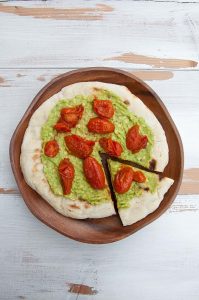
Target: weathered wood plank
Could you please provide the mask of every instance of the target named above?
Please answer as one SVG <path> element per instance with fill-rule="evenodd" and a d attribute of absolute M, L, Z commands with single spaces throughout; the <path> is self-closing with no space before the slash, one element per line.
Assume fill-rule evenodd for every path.
<path fill-rule="evenodd" d="M 121 1 L 87 1 L 80 0 L 75 1 L 15 1 L 0 4 L 0 34 L 2 46 L 0 50 L 0 67 L 67 67 L 102 66 L 129 67 L 139 69 L 141 64 L 142 68 L 153 68 L 155 62 L 156 67 L 173 68 L 198 68 L 197 64 L 199 55 L 199 22 L 199 3 L 191 3 L 144 1 L 123 1 L 121 6 Z"/>
<path fill-rule="evenodd" d="M 178 196 L 170 212 L 169 211 L 156 221 L 127 239 L 113 244 L 103 245 L 91 245 L 78 243 L 62 236 L 41 223 L 32 216 L 19 196 L 8 195 L 4 196 L 0 195 L 0 248 L 1 284 L 0 299 L 4 300 L 23 299 L 39 300 L 48 299 L 111 299 L 120 300 L 122 295 L 127 299 L 133 298 L 137 300 L 155 299 L 168 300 L 166 299 L 198 300 L 199 288 L 198 284 L 199 270 L 198 266 L 199 232 L 199 196 Z M 96 291 L 95 295 L 87 296 L 69 292 L 72 284 L 81 284 L 91 287 Z M 178 203 L 186 207 L 181 209 L 180 213 L 176 212 Z M 195 210 L 186 208 L 194 206 Z"/>
<path fill-rule="evenodd" d="M 142 78 L 153 79 L 147 82 L 161 97 L 171 114 L 181 134 L 184 146 L 185 154 L 185 173 L 182 186 L 180 192 L 182 194 L 199 194 L 199 158 L 195 146 L 196 141 L 195 138 L 198 135 L 197 130 L 199 122 L 199 104 L 198 100 L 199 90 L 199 86 L 194 83 L 197 82 L 199 74 L 197 71 L 181 71 L 169 72 L 170 77 L 167 81 L 164 76 L 165 72 L 163 71 L 156 72 L 154 81 L 154 73 L 150 71 L 133 71 L 133 73 Z M 57 75 L 66 71 L 65 69 L 41 70 L 31 70 L 19 69 L 17 70 L 0 70 L 0 76 L 1 80 L 0 87 L 0 107 L 1 113 L 0 126 L 4 147 L 0 147 L 0 186 L 1 188 L 0 193 L 18 193 L 17 188 L 11 170 L 9 160 L 9 154 L 8 149 L 11 136 L 20 119 L 30 103 L 32 99 L 42 86 Z M 189 121 L 187 116 L 191 116 L 191 122 Z M 166 71 L 166 76 L 169 74 Z"/>

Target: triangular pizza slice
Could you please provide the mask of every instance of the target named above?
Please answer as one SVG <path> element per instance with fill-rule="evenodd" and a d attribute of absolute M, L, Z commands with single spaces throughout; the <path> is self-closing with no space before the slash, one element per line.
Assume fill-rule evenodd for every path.
<path fill-rule="evenodd" d="M 165 194 L 173 184 L 174 180 L 166 177 L 160 178 L 158 174 L 153 173 L 142 170 L 120 162 L 108 159 L 108 164 L 112 182 L 113 187 L 116 198 L 118 211 L 122 222 L 124 226 L 132 224 L 144 218 L 149 214 L 156 210 L 160 204 L 163 199 Z"/>

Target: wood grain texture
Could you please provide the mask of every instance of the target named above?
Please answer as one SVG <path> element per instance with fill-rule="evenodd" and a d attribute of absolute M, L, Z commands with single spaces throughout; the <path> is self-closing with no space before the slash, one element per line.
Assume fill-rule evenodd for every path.
<path fill-rule="evenodd" d="M 182 184 L 180 189 L 179 194 L 199 194 L 199 168 L 192 168 L 184 171 L 183 180 L 183 184 Z"/>
<path fill-rule="evenodd" d="M 82 284 L 88 286 L 99 292 L 95 295 L 87 297 L 80 294 L 78 299 L 113 299 L 120 300 L 122 294 L 126 299 L 147 300 L 158 300 L 161 294 L 161 300 L 175 299 L 188 300 L 198 300 L 199 287 L 198 283 L 199 271 L 198 267 L 199 227 L 199 196 L 178 196 L 172 207 L 173 211 L 169 211 L 156 221 L 134 235 L 122 241 L 107 245 L 88 245 L 79 243 L 66 238 L 56 233 L 35 219 L 28 211 L 20 196 L 6 195 L 0 195 L 0 235 L 1 253 L 0 257 L 1 289 L 0 300 L 7 300 L 20 299 L 19 296 L 32 300 L 55 299 L 77 299 L 77 294 L 69 293 L 67 283 Z M 194 205 L 197 210 L 188 210 L 176 211 L 180 203 L 187 208 Z M 165 294 L 165 286 L 169 288 Z"/>
<path fill-rule="evenodd" d="M 10 194 L 15 194 L 13 195 L 19 194 L 19 193 L 18 189 L 10 189 L 12 188 L 8 189 L 5 189 L 0 187 L 0 194 L 5 194 L 3 195 Z"/>
<path fill-rule="evenodd" d="M 170 79 L 174 76 L 172 72 L 170 71 L 150 71 L 146 72 L 145 70 L 143 71 L 131 71 L 132 74 L 145 81 L 160 80 L 166 80 Z"/>
<path fill-rule="evenodd" d="M 166 58 L 168 59 L 149 56 L 140 55 L 133 53 L 125 53 L 118 56 L 107 58 L 103 60 L 108 61 L 110 60 L 115 61 L 120 61 L 128 63 L 132 63 L 135 64 L 152 66 L 154 68 L 175 68 L 173 69 L 182 68 L 192 68 L 197 67 L 198 63 L 198 62 L 192 60 L 188 60 L 176 58 L 177 59 L 171 58 Z"/>
<path fill-rule="evenodd" d="M 128 66 L 136 69 L 153 67 L 141 64 L 137 61 L 128 62 L 104 59 L 121 56 L 125 53 L 134 53 L 142 56 L 165 59 L 169 58 L 198 62 L 199 52 L 199 22 L 199 3 L 190 3 L 184 4 L 176 2 L 164 3 L 152 1 L 123 1 L 123 5 L 118 1 L 85 1 L 81 0 L 75 1 L 13 1 L 0 5 L 0 34 L 2 46 L 0 50 L 0 67 L 33 68 L 40 67 L 51 68 L 62 67 L 75 68 L 91 66 L 110 66 L 124 68 Z M 51 18 L 53 13 L 55 17 L 66 18 L 62 20 Z M 14 52 L 13 49 L 13 32 L 15 32 L 14 39 Z M 91 22 L 86 18 L 92 18 Z M 35 14 L 40 18 L 35 18 Z"/>
<path fill-rule="evenodd" d="M 107 5 L 103 4 L 96 4 L 96 6 L 92 8 L 87 8 L 83 7 L 79 8 L 78 7 L 72 8 L 63 8 L 41 7 L 26 7 L 18 6 L 14 5 L 10 6 L 0 4 L 0 12 L 11 14 L 14 14 L 20 16 L 30 16 L 36 18 L 44 19 L 67 20 L 85 20 L 89 21 L 94 20 L 100 20 L 103 18 L 103 14 L 107 12 L 112 12 L 113 8 Z"/>

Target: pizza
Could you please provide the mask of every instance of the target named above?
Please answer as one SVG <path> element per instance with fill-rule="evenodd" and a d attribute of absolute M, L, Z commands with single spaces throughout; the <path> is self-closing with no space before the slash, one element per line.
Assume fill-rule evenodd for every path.
<path fill-rule="evenodd" d="M 109 158 L 110 173 L 113 180 L 115 170 L 121 167 L 119 161 L 130 162 L 141 168 L 149 169 L 141 173 L 147 178 L 145 183 L 135 183 L 136 167 L 131 170 L 134 175 L 125 175 L 123 179 L 123 185 L 128 185 L 128 189 L 121 193 L 115 192 L 117 200 L 119 214 L 124 225 L 129 225 L 146 216 L 157 208 L 173 181 L 169 179 L 159 180 L 157 175 L 149 171 L 163 171 L 168 162 L 169 153 L 168 146 L 164 130 L 156 117 L 145 105 L 141 100 L 134 95 L 124 86 L 99 82 L 81 82 L 67 86 L 44 102 L 33 114 L 30 120 L 24 136 L 21 148 L 20 164 L 26 183 L 39 194 L 57 211 L 65 216 L 78 219 L 93 218 L 102 218 L 116 214 L 110 190 L 101 159 L 103 153 Z M 136 208 L 136 214 L 133 210 L 138 200 L 140 204 Z M 157 196 L 162 193 L 161 197 Z"/>

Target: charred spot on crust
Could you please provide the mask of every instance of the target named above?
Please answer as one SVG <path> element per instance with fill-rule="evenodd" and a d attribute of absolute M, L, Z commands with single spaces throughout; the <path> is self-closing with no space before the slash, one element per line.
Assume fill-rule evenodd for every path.
<path fill-rule="evenodd" d="M 102 89 L 95 87 L 93 87 L 93 91 L 96 92 L 100 91 Z"/>
<path fill-rule="evenodd" d="M 80 207 L 78 205 L 74 204 L 70 205 L 71 208 L 76 209 L 80 209 Z"/>
<path fill-rule="evenodd" d="M 39 163 L 35 163 L 32 168 L 32 172 L 35 173 L 39 171 L 38 166 L 41 164 Z"/>
<path fill-rule="evenodd" d="M 84 206 L 86 208 L 90 208 L 91 205 L 89 203 L 85 203 Z"/>
<path fill-rule="evenodd" d="M 32 172 L 35 173 L 38 171 L 37 166 L 38 165 L 34 165 L 32 169 Z"/>
<path fill-rule="evenodd" d="M 150 170 L 154 171 L 156 166 L 156 160 L 154 159 L 152 159 L 149 164 L 149 170 Z"/>
<path fill-rule="evenodd" d="M 32 157 L 32 158 L 34 161 L 38 159 L 40 156 L 39 154 L 34 154 Z"/>
<path fill-rule="evenodd" d="M 149 187 L 147 187 L 143 189 L 146 191 L 149 191 Z"/>
<path fill-rule="evenodd" d="M 123 102 L 127 105 L 130 105 L 130 102 L 127 100 L 126 100 Z"/>
<path fill-rule="evenodd" d="M 78 200 L 83 201 L 85 201 L 85 199 L 81 197 L 78 197 Z"/>
<path fill-rule="evenodd" d="M 36 148 L 35 151 L 35 153 L 40 153 L 40 149 L 38 148 Z"/>

